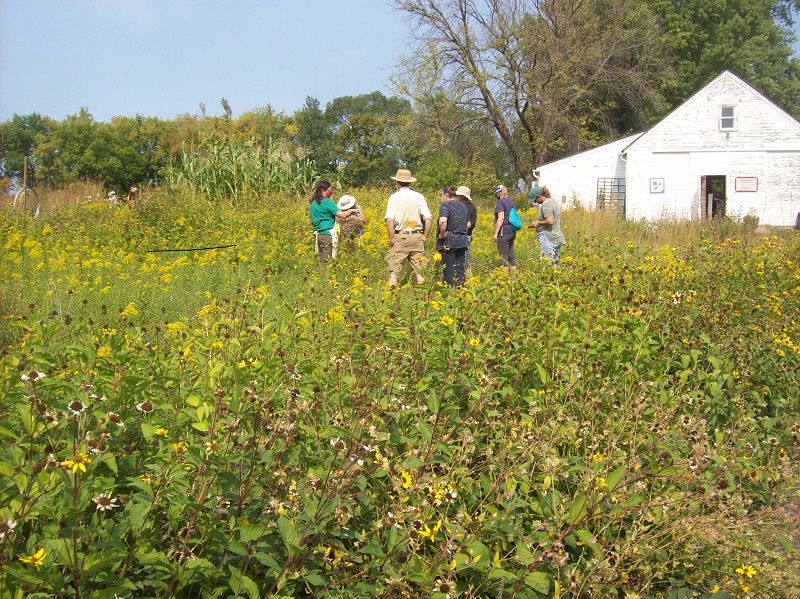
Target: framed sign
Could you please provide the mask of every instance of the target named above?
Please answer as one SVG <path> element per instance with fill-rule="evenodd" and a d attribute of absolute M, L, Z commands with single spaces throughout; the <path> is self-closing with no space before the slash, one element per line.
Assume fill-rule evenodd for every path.
<path fill-rule="evenodd" d="M 758 177 L 735 177 L 735 192 L 754 192 L 758 191 Z"/>
<path fill-rule="evenodd" d="M 650 178 L 650 194 L 663 193 L 664 191 L 664 178 Z"/>

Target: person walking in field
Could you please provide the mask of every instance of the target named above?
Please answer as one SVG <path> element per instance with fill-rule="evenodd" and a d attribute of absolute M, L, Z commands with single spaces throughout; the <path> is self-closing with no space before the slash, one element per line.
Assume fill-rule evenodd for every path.
<path fill-rule="evenodd" d="M 427 263 L 425 252 L 425 244 L 431 232 L 432 216 L 423 195 L 411 189 L 410 185 L 417 180 L 408 169 L 398 169 L 395 176 L 389 177 L 396 182 L 396 191 L 389 197 L 385 217 L 389 246 L 388 264 L 389 274 L 389 285 L 392 289 L 397 286 L 399 277 L 402 272 L 404 263 L 408 262 L 413 270 L 417 284 L 425 281 L 421 271 Z"/>
<path fill-rule="evenodd" d="M 541 252 L 554 266 L 558 266 L 560 259 L 560 250 L 565 241 L 561 227 L 561 204 L 551 197 L 550 191 L 545 186 L 536 200 L 537 214 L 536 220 L 528 226 L 535 229 Z"/>
<path fill-rule="evenodd" d="M 496 243 L 503 267 L 509 275 L 514 275 L 516 271 L 516 261 L 514 244 L 516 236 L 516 232 L 512 228 L 508 221 L 509 214 L 514 206 L 508 195 L 507 188 L 503 185 L 498 185 L 495 189 L 495 195 L 497 199 L 496 205 L 494 211 L 494 234 L 493 238 Z"/>
<path fill-rule="evenodd" d="M 468 233 L 470 226 L 469 213 L 465 201 L 471 202 L 471 189 L 465 186 L 461 186 L 455 191 L 455 195 L 447 195 L 440 206 L 438 222 L 437 249 L 442 256 L 442 261 L 444 265 L 443 278 L 447 285 L 461 287 L 465 281 L 465 263 L 466 253 L 470 243 L 470 237 Z"/>
<path fill-rule="evenodd" d="M 364 228 L 366 220 L 360 207 L 355 197 L 351 195 L 343 195 L 336 204 L 340 210 L 352 210 L 351 215 L 344 219 L 340 224 L 340 228 L 339 235 L 342 240 L 352 240 L 364 234 Z"/>
<path fill-rule="evenodd" d="M 472 276 L 470 257 L 472 236 L 477 222 L 477 208 L 470 198 L 462 196 L 458 196 L 459 201 L 463 203 L 467 209 L 469 220 L 469 225 L 467 231 L 470 241 L 465 254 L 465 276 L 468 278 Z"/>
<path fill-rule="evenodd" d="M 331 199 L 333 188 L 330 182 L 326 180 L 319 180 L 316 185 L 309 206 L 309 213 L 313 229 L 315 244 L 315 252 L 319 257 L 320 263 L 325 263 L 336 257 L 338 238 L 335 228 L 336 220 L 346 218 L 355 212 L 351 209 L 345 210 L 340 209 Z"/>

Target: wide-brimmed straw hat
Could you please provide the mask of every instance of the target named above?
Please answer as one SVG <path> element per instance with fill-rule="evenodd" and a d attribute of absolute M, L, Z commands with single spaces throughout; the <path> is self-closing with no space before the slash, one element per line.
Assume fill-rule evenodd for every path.
<path fill-rule="evenodd" d="M 410 183 L 416 182 L 418 180 L 412 176 L 411 171 L 407 169 L 398 169 L 395 176 L 390 177 L 391 179 L 399 182 Z"/>
<path fill-rule="evenodd" d="M 454 194 L 457 196 L 461 196 L 466 198 L 470 201 L 472 201 L 471 194 L 471 188 L 464 186 L 459 186 Z"/>
<path fill-rule="evenodd" d="M 355 206 L 356 202 L 356 198 L 351 195 L 343 195 L 337 203 L 338 208 L 342 210 L 347 210 Z"/>

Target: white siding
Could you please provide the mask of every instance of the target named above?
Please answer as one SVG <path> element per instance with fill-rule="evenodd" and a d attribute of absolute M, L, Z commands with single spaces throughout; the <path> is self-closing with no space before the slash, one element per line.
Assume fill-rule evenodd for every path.
<path fill-rule="evenodd" d="M 767 154 L 767 161 L 768 167 L 764 181 L 765 197 L 763 213 L 759 214 L 762 223 L 780 226 L 794 226 L 798 221 L 800 214 L 800 151 L 793 152 L 771 152 Z"/>
<path fill-rule="evenodd" d="M 654 153 L 647 151 L 631 151 L 628 155 L 628 187 L 626 211 L 626 218 L 637 220 L 641 219 L 656 220 L 667 218 L 682 218 L 686 219 L 697 218 L 693 211 L 696 194 L 693 179 L 689 176 L 691 159 L 689 152 Z M 650 193 L 650 179 L 664 179 L 664 191 L 660 193 Z"/>
<path fill-rule="evenodd" d="M 800 124 L 749 86 L 727 71 L 627 148 L 628 192 L 627 218 L 699 218 L 701 177 L 709 175 L 724 175 L 726 179 L 726 215 L 733 218 L 740 218 L 752 213 L 758 216 L 761 223 L 780 226 L 793 225 L 800 209 Z M 728 132 L 719 131 L 719 110 L 722 105 L 735 107 L 736 130 Z M 758 177 L 757 192 L 736 192 L 735 187 L 736 177 Z M 665 190 L 663 194 L 650 194 L 649 178 L 664 178 Z"/>
<path fill-rule="evenodd" d="M 597 184 L 598 178 L 625 178 L 625 164 L 619 153 L 637 137 L 631 136 L 549 164 L 538 167 L 540 185 L 547 186 L 554 198 L 560 199 L 565 195 L 568 206 L 575 199 L 583 206 L 589 209 L 596 208 Z"/>

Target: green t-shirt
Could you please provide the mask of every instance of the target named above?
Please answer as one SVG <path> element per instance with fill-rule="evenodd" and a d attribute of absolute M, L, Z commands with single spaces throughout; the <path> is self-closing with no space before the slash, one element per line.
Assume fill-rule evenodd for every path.
<path fill-rule="evenodd" d="M 313 199 L 310 203 L 309 212 L 314 232 L 326 235 L 331 235 L 330 229 L 334 228 L 335 220 L 335 215 L 339 210 L 338 206 L 330 198 L 324 198 L 320 203 Z"/>

